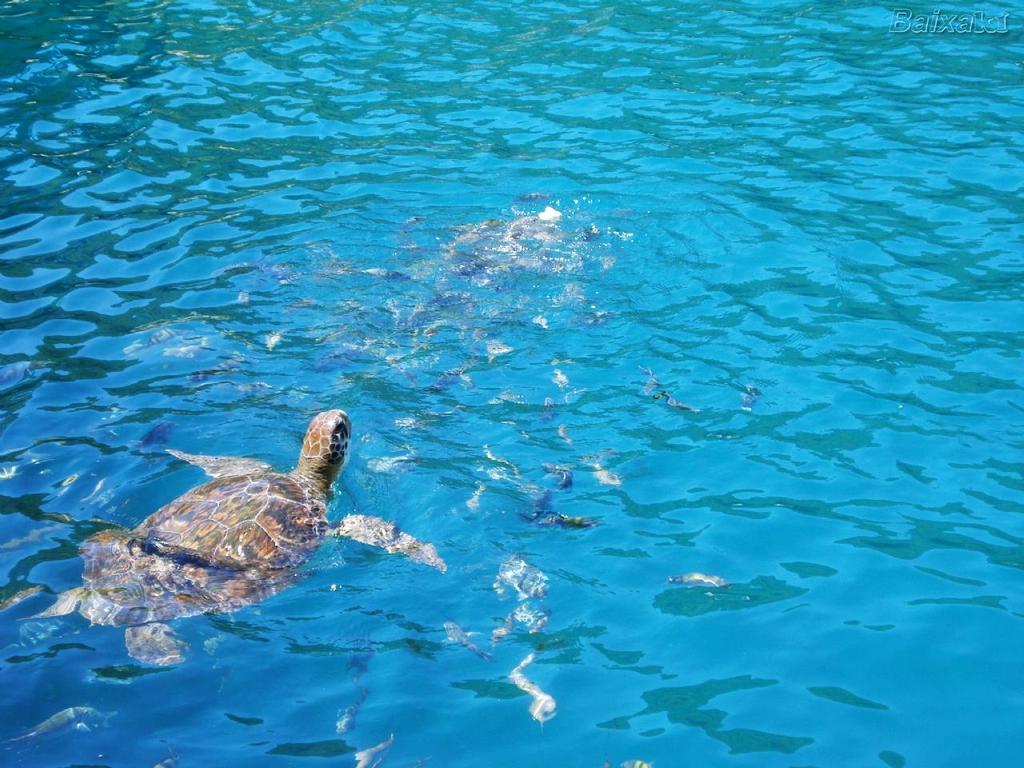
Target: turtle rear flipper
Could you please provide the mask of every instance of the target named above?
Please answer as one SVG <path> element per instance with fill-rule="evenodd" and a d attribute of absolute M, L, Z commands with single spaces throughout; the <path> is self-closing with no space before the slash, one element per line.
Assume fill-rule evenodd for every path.
<path fill-rule="evenodd" d="M 362 515 L 346 515 L 331 530 L 331 534 L 347 537 L 365 544 L 383 549 L 390 553 L 404 553 L 413 561 L 434 567 L 442 572 L 446 572 L 447 566 L 432 544 L 421 542 L 398 528 L 395 524 L 377 517 Z"/>
<path fill-rule="evenodd" d="M 188 646 L 178 638 L 168 625 L 156 622 L 128 627 L 125 631 L 125 643 L 130 656 L 141 662 L 158 666 L 167 666 L 180 663 L 184 660 L 184 653 Z"/>
<path fill-rule="evenodd" d="M 253 459 L 238 457 L 225 457 L 190 454 L 172 449 L 166 451 L 176 458 L 201 468 L 211 477 L 215 478 L 237 476 L 256 473 L 272 472 L 273 468 L 269 464 Z"/>
<path fill-rule="evenodd" d="M 77 587 L 66 591 L 59 594 L 56 602 L 48 608 L 41 612 L 28 617 L 26 619 L 34 619 L 49 618 L 71 614 L 76 610 L 83 599 L 87 594 L 87 590 L 81 587 Z"/>

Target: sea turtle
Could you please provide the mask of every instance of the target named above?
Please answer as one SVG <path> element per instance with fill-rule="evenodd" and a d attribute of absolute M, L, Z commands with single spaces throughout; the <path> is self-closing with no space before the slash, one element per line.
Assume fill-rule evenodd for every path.
<path fill-rule="evenodd" d="M 452 275 L 478 286 L 501 286 L 497 281 L 510 273 L 527 272 L 552 273 L 578 270 L 581 265 L 580 259 L 567 241 L 567 234 L 558 226 L 563 214 L 549 206 L 537 214 L 521 215 L 510 221 L 499 219 L 489 219 L 480 223 L 458 227 L 456 237 L 442 246 L 442 255 L 450 263 Z"/>
<path fill-rule="evenodd" d="M 125 643 L 132 658 L 164 666 L 181 661 L 184 646 L 163 621 L 210 612 L 227 612 L 263 599 L 297 581 L 296 569 L 308 559 L 327 535 L 340 535 L 392 552 L 403 552 L 413 560 L 445 570 L 445 565 L 432 545 L 421 543 L 385 520 L 364 515 L 348 515 L 332 527 L 325 517 L 332 486 L 347 459 L 351 430 L 350 419 L 343 410 L 329 410 L 316 415 L 309 425 L 296 468 L 288 473 L 275 472 L 268 464 L 250 459 L 191 455 L 171 450 L 173 456 L 201 467 L 214 478 L 171 501 L 131 530 L 108 529 L 88 537 L 80 549 L 84 560 L 83 585 L 65 592 L 40 617 L 60 616 L 77 610 L 93 624 L 126 626 Z"/>

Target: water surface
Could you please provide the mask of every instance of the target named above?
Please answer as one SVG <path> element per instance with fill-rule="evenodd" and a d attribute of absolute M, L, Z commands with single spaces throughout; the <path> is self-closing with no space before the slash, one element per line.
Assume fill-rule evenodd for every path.
<path fill-rule="evenodd" d="M 4 766 L 152 765 L 176 753 L 182 766 L 351 765 L 353 752 L 395 737 L 386 765 L 596 767 L 636 758 L 667 766 L 1011 766 L 1024 745 L 1022 459 L 1023 43 L 1013 14 L 1006 35 L 892 35 L 889 8 L 873 5 L 574 3 L 29 2 L 0 8 L 0 319 L 0 600 L 34 584 L 45 590 L 0 615 L 0 739 L 13 739 L 66 706 L 117 714 L 91 731 L 68 730 L 0 745 Z M 346 542 L 328 541 L 296 587 L 239 613 L 177 622 L 192 651 L 183 666 L 160 670 L 130 660 L 120 631 L 81 620 L 24 621 L 81 580 L 77 545 L 107 524 L 130 526 L 202 479 L 163 450 L 247 455 L 290 468 L 310 416 L 332 406 L 351 413 L 357 442 L 330 514 L 380 514 L 440 548 L 447 575 Z M 549 623 L 538 633 L 516 630 L 491 649 L 490 634 L 518 602 L 492 589 L 500 563 L 517 554 L 547 574 Z M 557 700 L 557 716 L 540 726 L 508 674 L 532 651 L 526 676 Z M 665 579 L 695 571 L 727 578 L 730 588 L 688 588 Z M 494 661 L 446 641 L 445 621 L 456 621 Z M 552 514 L 596 518 L 589 530 L 537 524 Z M 557 223 L 522 222 L 550 207 L 563 214 Z M 545 471 L 546 463 L 572 470 L 572 487 Z M 340 735 L 336 721 L 352 705 L 356 721 Z"/>

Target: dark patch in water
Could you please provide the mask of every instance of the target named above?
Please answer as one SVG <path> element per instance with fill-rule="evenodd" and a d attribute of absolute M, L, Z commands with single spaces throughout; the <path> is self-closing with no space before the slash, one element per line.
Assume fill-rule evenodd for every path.
<path fill-rule="evenodd" d="M 210 368 L 198 371 L 189 376 L 190 383 L 202 383 L 208 380 L 214 376 L 234 371 L 240 368 L 243 361 L 238 358 L 230 358 Z"/>
<path fill-rule="evenodd" d="M 814 742 L 812 738 L 778 734 L 743 728 L 726 729 L 722 727 L 729 713 L 725 711 L 707 706 L 714 698 L 735 692 L 773 686 L 778 681 L 766 679 L 758 679 L 748 675 L 726 679 L 712 680 L 693 686 L 654 689 L 644 693 L 643 698 L 647 705 L 646 709 L 631 716 L 617 719 L 618 723 L 625 722 L 626 726 L 633 717 L 643 717 L 663 713 L 671 723 L 702 729 L 711 737 L 727 745 L 733 754 L 742 754 L 756 752 L 774 752 L 790 754 Z M 604 727 L 623 727 L 609 724 Z"/>
<path fill-rule="evenodd" d="M 880 752 L 878 756 L 885 764 L 891 768 L 903 768 L 906 764 L 906 759 L 900 754 L 893 751 L 885 750 Z"/>
<path fill-rule="evenodd" d="M 285 743 L 280 744 L 269 750 L 267 754 L 297 757 L 334 757 L 353 752 L 356 750 L 342 739 L 332 739 L 316 742 Z"/>
<path fill-rule="evenodd" d="M 229 633 L 243 639 L 252 641 L 263 642 L 269 642 L 269 639 L 263 634 L 269 630 L 253 623 L 231 618 L 227 618 L 222 616 L 210 616 L 210 623 L 222 632 Z"/>
<path fill-rule="evenodd" d="M 153 668 L 143 667 L 132 664 L 123 664 L 93 668 L 92 671 L 95 676 L 100 679 L 119 681 L 127 681 L 153 674 L 168 672 L 172 670 L 165 668 Z"/>
<path fill-rule="evenodd" d="M 679 616 L 696 616 L 716 611 L 740 610 L 789 599 L 805 594 L 807 589 L 793 586 L 773 577 L 760 576 L 746 584 L 733 584 L 730 590 L 707 590 L 696 588 L 683 587 L 666 590 L 658 594 L 654 600 L 654 606 L 664 613 Z"/>
<path fill-rule="evenodd" d="M 517 698 L 527 694 L 511 683 L 500 680 L 486 680 L 472 679 L 463 681 L 450 683 L 451 687 L 459 689 L 472 691 L 476 698 L 484 698 L 504 700 Z"/>
<path fill-rule="evenodd" d="M 226 712 L 225 715 L 228 719 L 240 724 L 247 726 L 256 726 L 264 723 L 264 719 L 253 717 L 245 717 Z"/>
<path fill-rule="evenodd" d="M 880 710 L 888 710 L 889 706 L 858 696 L 843 688 L 826 686 L 824 687 L 811 687 L 807 690 L 814 695 L 825 699 L 839 703 L 862 708 Z"/>
<path fill-rule="evenodd" d="M 333 656 L 345 654 L 346 650 L 332 643 L 300 643 L 291 639 L 286 649 L 287 653 L 293 653 L 303 655 L 326 656 Z"/>
<path fill-rule="evenodd" d="M 802 578 L 819 577 L 828 577 L 836 575 L 839 571 L 828 566 L 818 564 L 803 562 L 790 562 L 779 564 L 784 568 Z"/>
<path fill-rule="evenodd" d="M 410 637 L 409 637 L 386 642 L 381 645 L 381 649 L 386 651 L 400 649 L 410 651 L 418 656 L 433 660 L 437 654 L 445 650 L 445 646 L 438 643 L 423 639 Z"/>
<path fill-rule="evenodd" d="M 635 549 L 603 548 L 597 551 L 597 554 L 606 556 L 626 558 L 634 558 L 638 559 L 645 558 L 650 558 L 650 554 L 645 550 L 641 549 Z"/>
<path fill-rule="evenodd" d="M 546 490 L 539 497 L 534 500 L 533 507 L 533 518 L 550 515 L 554 513 L 552 502 L 553 495 L 550 490 Z"/>
<path fill-rule="evenodd" d="M 161 421 L 156 424 L 145 434 L 141 440 L 141 446 L 146 447 L 168 442 L 175 428 L 174 422 L 168 421 Z"/>
<path fill-rule="evenodd" d="M 482 260 L 476 260 L 461 264 L 454 269 L 454 274 L 461 277 L 468 278 L 476 277 L 485 272 L 488 266 L 486 262 Z"/>
<path fill-rule="evenodd" d="M 26 655 L 17 655 L 6 658 L 6 661 L 13 664 L 27 662 L 42 658 L 55 658 L 60 652 L 68 650 L 78 650 L 95 651 L 95 648 L 79 643 L 58 643 L 51 646 L 48 650 Z"/>
<path fill-rule="evenodd" d="M 350 657 L 348 661 L 348 667 L 356 678 L 362 676 L 368 669 L 369 664 L 374 655 L 373 652 L 357 652 Z"/>
<path fill-rule="evenodd" d="M 456 369 L 450 369 L 438 377 L 428 388 L 431 392 L 443 392 L 448 390 L 456 382 L 462 380 L 465 373 L 465 368 L 458 368 Z"/>
<path fill-rule="evenodd" d="M 428 305 L 435 308 L 450 308 L 466 304 L 470 301 L 470 297 L 464 293 L 448 292 L 435 295 L 428 301 Z"/>
<path fill-rule="evenodd" d="M 351 349 L 346 349 L 333 352 L 318 359 L 308 366 L 313 372 L 324 373 L 344 368 L 349 368 L 353 366 L 359 358 L 360 354 L 358 350 Z"/>
<path fill-rule="evenodd" d="M 641 651 L 619 651 L 610 649 L 600 643 L 594 642 L 592 646 L 613 662 L 620 665 L 633 665 L 637 664 L 643 659 L 644 653 Z"/>

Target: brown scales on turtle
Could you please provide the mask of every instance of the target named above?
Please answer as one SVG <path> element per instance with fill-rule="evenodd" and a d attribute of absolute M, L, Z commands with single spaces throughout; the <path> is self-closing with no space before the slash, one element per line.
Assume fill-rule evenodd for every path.
<path fill-rule="evenodd" d="M 126 626 L 125 639 L 131 657 L 161 666 L 182 661 L 184 645 L 163 621 L 205 613 L 231 611 L 273 595 L 298 580 L 296 568 L 307 560 L 327 535 L 343 536 L 392 552 L 402 552 L 413 560 L 443 570 L 447 568 L 432 545 L 421 543 L 383 519 L 362 515 L 348 515 L 332 526 L 325 517 L 331 489 L 346 461 L 351 433 L 350 420 L 343 410 L 332 410 L 318 414 L 309 425 L 296 468 L 289 473 L 276 473 L 268 464 L 250 459 L 191 455 L 171 450 L 173 456 L 203 468 L 214 479 L 193 489 L 158 510 L 132 530 L 110 529 L 95 534 L 82 543 L 83 586 L 61 593 L 56 603 L 38 617 L 65 615 L 77 610 L 93 624 Z"/>

